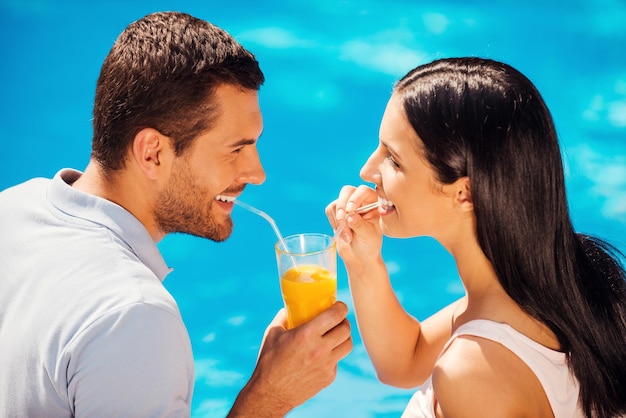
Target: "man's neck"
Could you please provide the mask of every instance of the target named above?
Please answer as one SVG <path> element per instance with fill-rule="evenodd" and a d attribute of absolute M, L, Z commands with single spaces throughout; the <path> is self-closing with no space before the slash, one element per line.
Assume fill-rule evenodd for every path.
<path fill-rule="evenodd" d="M 72 187 L 82 191 L 108 200 L 122 207 L 134 215 L 146 228 L 156 243 L 165 236 L 157 226 L 153 214 L 153 205 L 154 200 L 152 187 L 146 183 L 141 173 L 132 173 L 132 168 L 125 168 L 112 172 L 106 172 L 92 159 L 86 168 L 82 176 L 73 183 Z"/>

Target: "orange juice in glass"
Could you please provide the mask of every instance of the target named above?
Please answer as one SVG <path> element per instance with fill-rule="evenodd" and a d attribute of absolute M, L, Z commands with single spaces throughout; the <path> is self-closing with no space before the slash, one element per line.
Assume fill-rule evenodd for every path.
<path fill-rule="evenodd" d="M 336 300 L 336 246 L 332 238 L 325 234 L 303 233 L 284 238 L 283 243 L 279 242 L 275 246 L 282 293 L 288 315 L 288 328 L 293 328 L 311 319 L 332 305 Z"/>

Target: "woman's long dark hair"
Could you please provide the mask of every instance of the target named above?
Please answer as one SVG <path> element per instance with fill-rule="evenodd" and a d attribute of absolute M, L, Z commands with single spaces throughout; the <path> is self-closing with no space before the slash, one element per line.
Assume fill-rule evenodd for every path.
<path fill-rule="evenodd" d="M 402 97 L 408 119 L 423 143 L 427 159 L 442 183 L 449 184 L 464 176 L 469 176 L 476 218 L 478 239 L 482 249 L 493 265 L 499 280 L 508 295 L 529 314 L 546 324 L 557 335 L 563 351 L 567 352 L 569 368 L 580 383 L 580 403 L 587 417 L 610 417 L 626 413 L 626 275 L 617 250 L 601 240 L 575 232 L 569 214 L 560 149 L 550 113 L 536 88 L 524 75 L 506 64 L 478 58 L 440 59 L 414 69 L 397 83 L 394 92 Z"/>

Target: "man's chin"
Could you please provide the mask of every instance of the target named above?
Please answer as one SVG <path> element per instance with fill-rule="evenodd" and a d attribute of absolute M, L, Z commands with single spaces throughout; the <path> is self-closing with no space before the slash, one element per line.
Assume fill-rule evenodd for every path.
<path fill-rule="evenodd" d="M 233 229 L 233 224 L 232 219 L 228 219 L 219 224 L 212 222 L 207 225 L 198 226 L 182 225 L 181 224 L 167 228 L 163 228 L 166 232 L 166 234 L 173 233 L 179 233 L 191 235 L 202 238 L 208 239 L 215 242 L 223 242 L 231 236 Z"/>
<path fill-rule="evenodd" d="M 227 233 L 229 234 L 215 235 L 204 237 L 211 240 L 215 242 L 222 242 L 226 240 L 230 237 L 231 233 Z"/>
<path fill-rule="evenodd" d="M 226 240 L 231 236 L 233 230 L 233 226 L 232 221 L 224 225 L 220 225 L 219 227 L 200 235 L 200 236 L 215 242 L 222 242 Z"/>
<path fill-rule="evenodd" d="M 187 234 L 193 236 L 210 240 L 216 242 L 222 242 L 226 240 L 231 236 L 232 230 L 227 232 L 223 231 L 218 232 L 214 231 L 209 232 L 191 231 L 179 231 L 179 233 Z"/>

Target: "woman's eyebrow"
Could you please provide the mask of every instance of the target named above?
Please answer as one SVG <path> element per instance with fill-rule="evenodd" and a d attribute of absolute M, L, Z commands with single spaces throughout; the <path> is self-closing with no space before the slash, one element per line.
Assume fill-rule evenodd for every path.
<path fill-rule="evenodd" d="M 390 146 L 385 142 L 383 141 L 381 141 L 381 143 L 387 150 L 391 155 L 392 153 L 393 158 L 399 162 L 402 160 L 402 159 L 399 153 L 397 152 Z"/>

